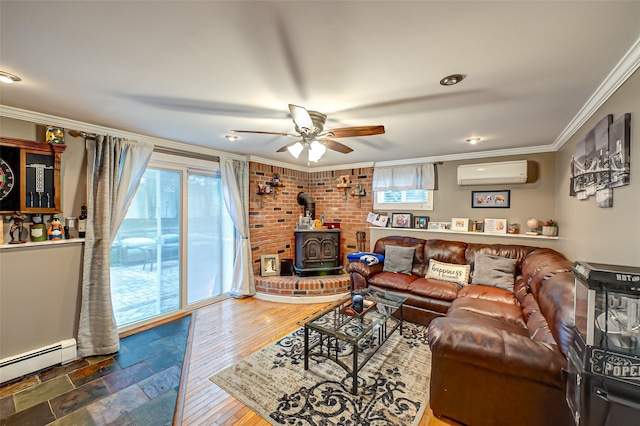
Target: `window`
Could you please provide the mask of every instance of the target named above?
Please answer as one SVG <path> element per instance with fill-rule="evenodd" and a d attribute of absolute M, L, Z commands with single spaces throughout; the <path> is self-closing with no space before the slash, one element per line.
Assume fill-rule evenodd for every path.
<path fill-rule="evenodd" d="M 376 191 L 374 199 L 374 210 L 398 210 L 399 208 L 409 210 L 433 210 L 433 190 L 426 190 L 418 189 L 416 190 L 409 190 L 401 191 L 397 190 L 381 191 Z"/>

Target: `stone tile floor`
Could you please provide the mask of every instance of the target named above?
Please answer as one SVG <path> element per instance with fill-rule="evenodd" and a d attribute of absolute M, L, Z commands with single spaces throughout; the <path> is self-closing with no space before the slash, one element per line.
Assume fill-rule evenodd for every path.
<path fill-rule="evenodd" d="M 0 426 L 38 426 L 43 425 L 66 426 L 100 426 L 104 425 L 149 426 L 171 425 L 174 415 L 191 317 L 186 317 L 121 339 L 120 351 L 112 355 L 80 359 L 68 364 L 50 368 L 0 386 Z"/>

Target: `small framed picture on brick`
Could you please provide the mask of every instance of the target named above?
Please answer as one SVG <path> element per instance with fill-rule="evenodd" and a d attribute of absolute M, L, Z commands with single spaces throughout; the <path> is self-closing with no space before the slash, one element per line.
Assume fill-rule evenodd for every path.
<path fill-rule="evenodd" d="M 275 276 L 280 275 L 280 267 L 279 256 L 276 254 L 271 254 L 267 255 L 261 255 L 261 276 Z"/>

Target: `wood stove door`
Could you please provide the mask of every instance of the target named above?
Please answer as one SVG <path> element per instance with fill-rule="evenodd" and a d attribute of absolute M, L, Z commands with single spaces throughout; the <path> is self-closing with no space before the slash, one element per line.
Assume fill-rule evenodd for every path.
<path fill-rule="evenodd" d="M 302 252 L 303 256 L 302 257 L 303 268 L 316 268 L 337 266 L 337 245 L 335 239 L 331 238 L 324 238 L 310 237 L 303 243 Z"/>

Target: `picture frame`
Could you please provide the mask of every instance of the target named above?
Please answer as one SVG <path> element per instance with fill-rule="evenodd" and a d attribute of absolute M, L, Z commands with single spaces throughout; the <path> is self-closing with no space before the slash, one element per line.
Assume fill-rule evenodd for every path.
<path fill-rule="evenodd" d="M 497 190 L 493 191 L 471 191 L 471 208 L 510 208 L 510 190 Z"/>
<path fill-rule="evenodd" d="M 427 225 L 427 229 L 430 230 L 450 230 L 451 228 L 451 223 L 449 222 L 428 222 Z"/>
<path fill-rule="evenodd" d="M 261 276 L 276 276 L 280 275 L 280 267 L 279 256 L 276 254 L 268 254 L 266 255 L 261 255 L 260 260 L 261 270 L 260 268 Z"/>
<path fill-rule="evenodd" d="M 408 213 L 392 213 L 391 227 L 396 228 L 410 228 L 412 223 L 413 223 L 412 218 L 412 214 Z"/>
<path fill-rule="evenodd" d="M 440 230 L 440 222 L 428 222 L 427 227 L 428 230 Z"/>
<path fill-rule="evenodd" d="M 421 229 L 428 229 L 429 217 L 430 216 L 415 216 L 414 219 L 414 228 Z"/>
<path fill-rule="evenodd" d="M 469 218 L 452 218 L 451 221 L 451 230 L 454 231 L 463 231 L 468 232 L 469 230 Z"/>
<path fill-rule="evenodd" d="M 507 234 L 507 219 L 492 219 L 486 218 L 484 221 L 484 233 L 503 234 Z"/>

